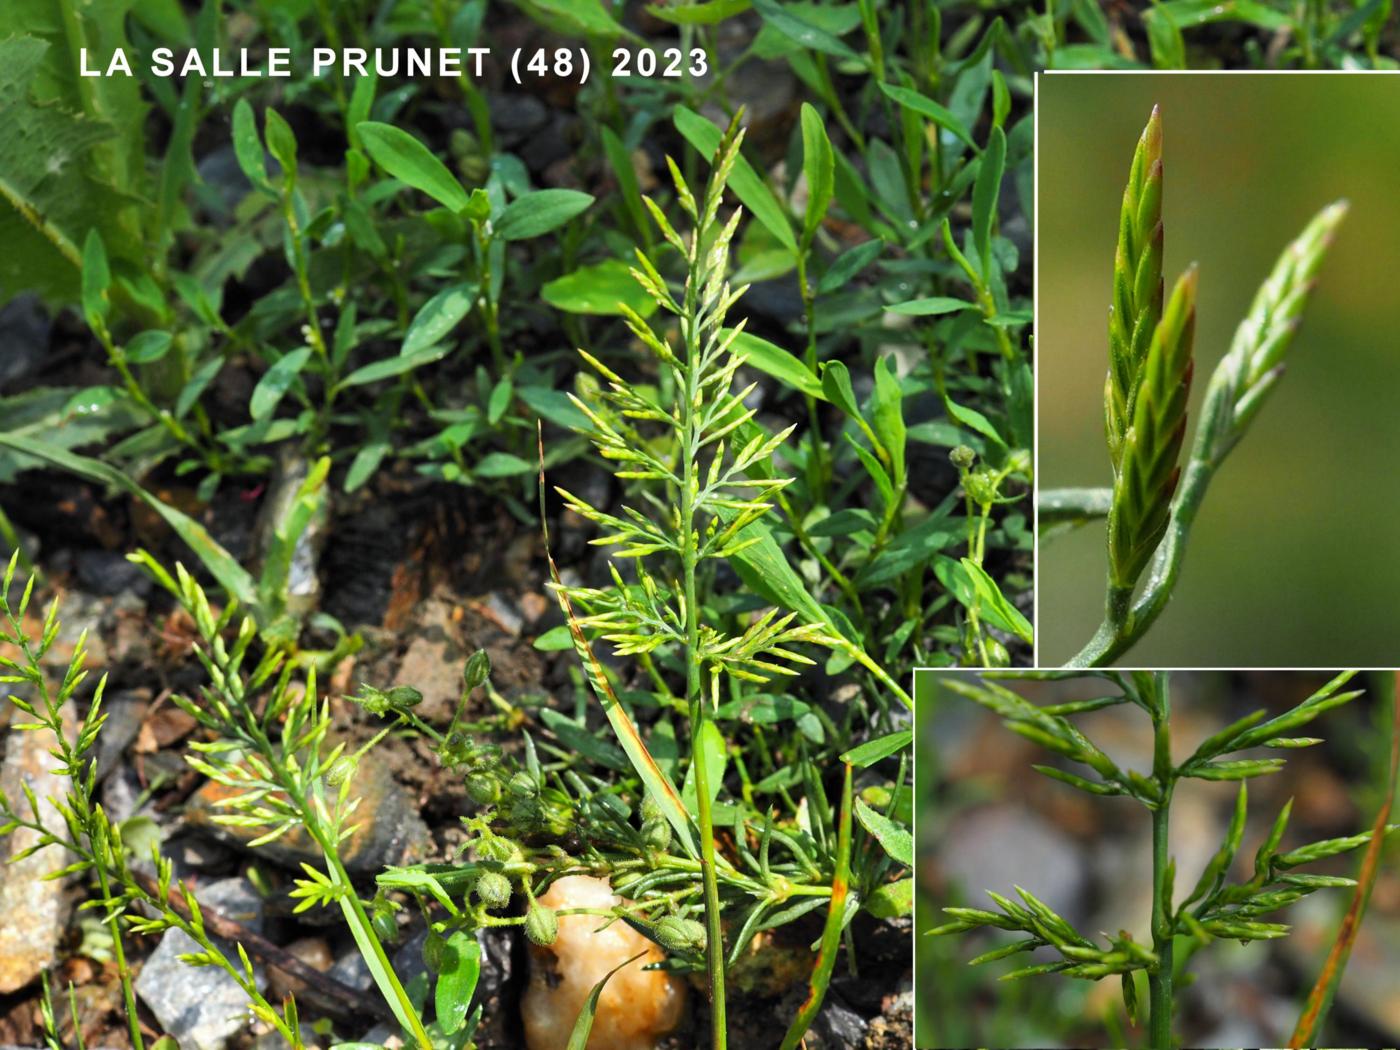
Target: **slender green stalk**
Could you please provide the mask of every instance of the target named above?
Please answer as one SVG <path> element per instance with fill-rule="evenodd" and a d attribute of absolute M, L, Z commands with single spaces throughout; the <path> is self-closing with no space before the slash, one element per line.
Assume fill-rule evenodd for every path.
<path fill-rule="evenodd" d="M 1153 947 L 1158 960 L 1155 970 L 1149 974 L 1150 1039 L 1153 1050 L 1170 1050 L 1172 1043 L 1173 974 L 1173 936 L 1170 925 L 1169 904 L 1162 897 L 1168 861 L 1168 835 L 1169 807 L 1165 802 L 1153 815 Z"/>
<path fill-rule="evenodd" d="M 398 1020 L 412 1036 L 421 1050 L 432 1050 L 433 1044 L 408 993 L 399 979 L 367 915 L 339 854 L 338 843 L 317 818 L 317 811 L 325 807 L 324 800 L 318 799 L 315 806 L 292 785 L 288 789 L 288 795 L 303 812 L 306 827 L 318 844 L 337 892 L 338 902 L 357 946 L 373 976 L 377 987 Z"/>
<path fill-rule="evenodd" d="M 106 868 L 98 864 L 97 869 L 100 890 L 106 916 L 105 921 L 112 938 L 113 948 L 113 958 L 116 964 L 122 989 L 123 1001 L 133 1050 L 144 1050 L 144 1040 L 141 1033 L 131 972 L 126 958 L 118 918 L 112 906 L 113 898 L 109 876 Z M 94 849 L 95 854 L 100 851 Z"/>
<path fill-rule="evenodd" d="M 302 900 L 302 906 L 338 904 L 360 951 L 391 1011 L 422 1050 L 431 1050 L 432 1043 L 409 996 L 393 970 L 340 857 L 339 847 L 350 806 L 350 772 L 373 740 L 354 755 L 343 755 L 343 745 L 323 754 L 330 723 L 329 705 L 318 701 L 314 671 L 308 674 L 301 693 L 290 692 L 292 668 L 275 649 L 268 651 L 246 681 L 239 669 L 258 628 L 248 617 L 243 619 L 232 647 L 221 636 L 237 611 L 232 604 L 216 619 L 201 588 L 180 565 L 174 578 L 143 551 L 133 557 L 191 613 L 204 645 L 196 651 L 211 680 L 201 705 L 178 695 L 174 701 L 219 739 L 195 744 L 188 764 L 217 782 L 244 792 L 228 803 L 238 811 L 224 820 L 263 831 L 253 844 L 271 842 L 294 827 L 303 827 L 320 849 L 328 873 L 304 866 L 309 879 L 298 880 L 292 895 Z M 255 705 L 248 691 L 272 682 L 264 703 Z M 326 799 L 326 780 L 339 784 L 337 798 Z M 253 757 L 245 761 L 236 758 L 242 751 Z"/>
<path fill-rule="evenodd" d="M 740 620 L 740 631 L 702 615 L 712 584 L 701 568 L 706 559 L 727 560 L 752 546 L 764 536 L 754 525 L 773 508 L 773 499 L 789 482 L 764 467 L 794 428 L 770 435 L 750 425 L 755 411 L 744 403 L 752 388 L 734 390 L 734 376 L 744 359 L 733 348 L 743 325 L 726 330 L 723 318 L 746 288 L 731 289 L 727 280 L 729 250 L 742 215 L 738 208 L 722 223 L 718 211 L 743 138 L 738 115 L 714 150 L 710 179 L 698 201 L 675 163 L 668 161 L 679 207 L 694 223 L 687 237 L 680 234 L 653 199 L 642 199 L 665 239 L 686 262 L 684 288 L 679 300 L 646 253 L 639 250 L 633 274 L 659 306 L 678 320 L 679 342 L 660 335 L 638 313 L 622 307 L 630 332 L 656 355 L 672 381 L 663 405 L 585 351 L 579 351 L 607 383 L 596 406 L 576 396 L 572 402 L 589 419 L 588 435 L 604 457 L 618 464 L 620 480 L 653 483 L 652 502 L 671 508 L 659 521 L 653 511 L 624 506 L 622 515 L 608 513 L 559 488 L 570 508 L 609 531 L 594 542 L 619 547 L 617 558 L 632 559 L 639 586 L 629 588 L 614 567 L 612 588 L 565 587 L 550 562 L 555 588 L 586 672 L 653 804 L 698 861 L 704 918 L 683 950 L 699 951 L 702 937 L 712 1008 L 712 1047 L 726 1048 L 725 946 L 720 885 L 733 885 L 733 863 L 716 850 L 712 808 L 719 785 L 711 782 L 712 703 L 717 706 L 724 682 L 764 682 L 814 662 L 795 648 L 809 643 L 847 652 L 908 703 L 907 696 L 858 646 L 837 634 L 813 600 L 792 600 L 804 610 L 774 608 Z M 621 653 L 641 657 L 666 644 L 684 661 L 684 692 L 679 701 L 689 714 L 696 801 L 686 806 L 645 748 L 592 653 L 585 630 L 595 630 Z M 772 881 L 765 843 L 752 896 L 761 898 L 735 936 L 736 947 L 747 943 L 763 913 L 790 895 L 787 888 Z M 645 421 L 673 435 L 663 451 L 632 421 Z M 804 877 L 821 878 L 823 870 L 798 850 Z M 666 568 L 661 580 L 648 569 L 647 559 Z M 769 825 L 764 839 L 786 837 Z M 575 601 L 587 615 L 573 615 Z"/>
<path fill-rule="evenodd" d="M 1169 818 L 1175 775 L 1171 759 L 1170 696 L 1166 674 L 1160 673 L 1154 676 L 1152 691 L 1154 731 L 1154 773 L 1160 797 L 1152 815 L 1153 839 L 1153 891 L 1151 929 L 1156 966 L 1148 973 L 1151 1043 L 1154 1050 L 1170 1050 L 1172 1042 L 1174 920 L 1172 913 L 1173 878 L 1169 847 Z"/>
<path fill-rule="evenodd" d="M 696 568 L 699 561 L 696 498 L 700 489 L 699 460 L 702 431 L 695 413 L 701 402 L 699 358 L 702 350 L 696 324 L 701 290 L 703 251 L 698 230 L 691 242 L 691 256 L 685 294 L 683 321 L 685 350 L 683 396 L 678 407 L 681 415 L 681 450 L 683 469 L 680 490 L 680 551 L 685 622 L 684 657 L 687 670 L 685 699 L 691 722 L 692 765 L 695 775 L 697 816 L 700 836 L 701 870 L 705 902 L 706 960 L 711 1006 L 712 1047 L 716 1050 L 725 1050 L 727 1039 L 724 948 L 718 885 L 715 868 L 715 850 L 708 764 L 703 749 L 708 707 L 701 685 L 701 666 L 699 614 L 700 596 L 696 581 Z"/>

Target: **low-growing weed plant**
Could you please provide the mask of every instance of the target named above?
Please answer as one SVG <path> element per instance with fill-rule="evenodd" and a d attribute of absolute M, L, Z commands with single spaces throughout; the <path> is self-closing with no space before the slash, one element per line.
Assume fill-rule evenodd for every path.
<path fill-rule="evenodd" d="M 1284 849 L 1292 801 L 1285 804 L 1257 849 L 1249 876 L 1235 879 L 1248 816 L 1247 781 L 1282 770 L 1284 758 L 1234 757 L 1257 748 L 1292 750 L 1320 743 L 1318 738 L 1294 735 L 1326 712 L 1364 695 L 1364 689 L 1345 689 L 1356 672 L 1342 672 L 1289 711 L 1270 717 L 1262 708 L 1210 735 L 1181 763 L 1173 759 L 1171 676 L 1168 672 L 990 672 L 983 676 L 948 674 L 941 679 L 942 688 L 991 710 L 1013 732 L 1047 749 L 1061 761 L 1033 767 L 1051 779 L 1095 797 L 1126 797 L 1138 802 L 1150 815 L 1152 852 L 1150 943 L 1137 941 L 1128 930 L 1099 939 L 1078 930 L 1030 889 L 1017 887 L 1017 900 L 989 891 L 997 910 L 968 907 L 945 907 L 947 922 L 927 932 L 934 937 L 997 928 L 1017 937 L 971 961 L 974 966 L 1048 948 L 1053 961 L 1029 963 L 1004 975 L 1010 981 L 1053 974 L 1090 981 L 1117 979 L 1128 1021 L 1144 1019 L 1152 1048 L 1167 1050 L 1177 1044 L 1172 1022 L 1180 988 L 1189 983 L 1191 958 L 1217 940 L 1249 942 L 1286 937 L 1290 928 L 1273 914 L 1319 890 L 1351 887 L 1357 894 L 1337 942 L 1341 953 L 1329 959 L 1291 1045 L 1311 1045 L 1341 975 L 1375 877 L 1378 840 L 1400 826 L 1387 823 L 1388 801 L 1372 830 Z M 1192 780 L 1240 782 L 1233 814 L 1223 841 L 1186 895 L 1178 892 L 1176 864 L 1168 845 L 1174 789 Z M 1077 715 L 1125 704 L 1138 708 L 1150 723 L 1153 742 L 1151 770 L 1124 768 L 1075 725 Z M 1014 688 L 1017 680 L 1081 682 L 1089 696 L 1042 706 L 1028 701 Z M 1304 866 L 1368 845 L 1361 880 L 1306 872 Z M 1392 761 L 1388 790 L 1395 792 L 1395 767 Z M 1396 741 L 1400 747 L 1400 706 L 1397 702 Z"/>
<path fill-rule="evenodd" d="M 1029 229 L 1031 49 L 1003 20 L 933 3 L 627 5 L 553 2 L 280 6 L 221 0 L 149 11 L 105 6 L 51 19 L 49 0 L 25 0 L 0 14 L 0 115 L 14 142 L 46 141 L 71 161 L 47 173 L 33 150 L 0 150 L 0 226 L 15 247 L 0 260 L 0 299 L 36 292 L 66 347 L 0 397 L 0 484 L 54 470 L 154 511 L 186 550 L 139 556 L 161 602 L 174 601 L 193 621 L 206 687 L 181 702 L 198 723 L 194 768 L 235 793 L 223 816 L 261 841 L 305 835 L 320 854 L 294 888 L 304 908 L 325 908 L 348 927 L 408 1045 L 468 1045 L 478 1022 L 476 932 L 507 925 L 548 944 L 554 917 L 537 899 L 560 876 L 604 875 L 625 903 L 599 921 L 627 922 L 668 949 L 672 969 L 703 973 L 711 991 L 707 1038 L 722 1047 L 749 961 L 773 940 L 813 931 L 809 995 L 783 1027 L 784 1046 L 800 1045 L 845 954 L 858 967 L 865 925 L 905 919 L 913 901 L 907 674 L 916 664 L 1004 665 L 1029 661 L 1031 434 Z M 528 535 L 581 529 L 614 546 L 611 566 L 576 554 L 537 564 L 541 592 L 552 577 L 568 621 L 535 639 L 540 652 L 576 649 L 552 704 L 502 697 L 479 656 L 464 667 L 462 700 L 448 728 L 419 717 L 414 682 L 360 686 L 355 700 L 389 732 L 423 738 L 472 799 L 462 853 L 445 863 L 388 869 L 368 888 L 347 881 L 340 836 L 361 819 L 352 782 L 363 747 L 346 752 L 325 682 L 362 639 L 316 604 L 317 552 L 356 506 L 394 502 L 405 489 L 505 510 Z M 613 48 L 676 42 L 705 55 L 705 76 L 604 78 L 568 91 L 511 92 L 503 79 L 152 77 L 146 59 L 154 47 L 442 46 L 494 45 L 502 23 L 606 62 Z M 246 964 L 199 928 L 197 900 L 173 882 L 149 889 L 124 845 L 104 851 L 84 842 L 121 839 L 75 782 L 73 839 L 117 940 L 187 926 L 208 963 L 246 976 Z M 428 984 L 403 980 L 386 960 L 408 913 L 431 926 Z M 75 55 L 100 43 L 132 55 L 132 78 L 81 78 Z M 275 519 L 247 552 L 221 520 L 256 502 Z M 12 550 L 37 529 L 9 487 L 0 535 Z M 301 1038 L 295 1004 L 252 1003 L 291 1042 Z M 86 769 L 103 714 L 92 704 L 68 769 Z M 514 124 L 522 102 L 544 104 L 550 130 L 525 138 Z M 751 78 L 775 77 L 792 104 L 775 113 Z M 535 160 L 537 139 L 568 141 L 568 165 Z M 49 545 L 15 563 L 41 575 Z M 547 477 L 572 494 L 544 504 Z"/>
<path fill-rule="evenodd" d="M 1301 4 L 1244 2 L 1201 5 L 1192 0 L 1161 0 L 1148 5 L 1114 5 L 1086 2 L 1045 5 L 1021 2 L 996 8 L 1015 36 L 1034 52 L 1037 67 L 1048 69 L 1173 69 L 1196 68 L 1253 69 L 1396 69 L 1396 28 L 1390 0 L 1309 0 Z"/>
<path fill-rule="evenodd" d="M 694 755 L 680 789 L 668 771 L 678 764 L 653 758 L 580 633 L 587 673 L 617 732 L 617 749 L 560 715 L 546 721 L 559 736 L 599 770 L 585 773 L 568 750 L 527 740 L 520 761 L 475 735 L 490 727 L 461 717 L 472 691 L 488 685 L 489 662 L 480 651 L 464 666 L 462 702 L 447 731 L 432 728 L 413 712 L 422 697 L 413 687 L 363 688 L 354 700 L 387 725 L 354 751 L 335 743 L 329 698 L 318 692 L 315 666 L 301 668 L 282 651 L 259 648 L 260 631 L 232 602 L 217 614 L 199 584 L 180 566 L 173 576 L 143 551 L 134 557 L 188 612 L 198 631 L 196 651 L 208 679 L 199 696 L 174 698 L 203 730 L 187 759 L 192 767 L 230 789 L 216 822 L 248 830 L 254 849 L 294 831 L 309 836 L 323 863 L 304 865 L 291 893 L 299 911 L 319 907 L 338 909 L 405 1039 L 419 1047 L 469 1046 L 483 1007 L 472 1002 L 482 963 L 475 932 L 484 927 L 517 925 L 538 945 L 554 942 L 558 919 L 536 900 L 557 877 L 584 873 L 605 877 L 626 901 L 598 919 L 629 922 L 672 953 L 674 965 L 706 967 L 713 985 L 713 1045 L 726 1046 L 724 974 L 744 957 L 754 938 L 821 908 L 827 914 L 808 1002 L 793 1021 L 783 1046 L 796 1048 L 820 1006 L 855 905 L 880 918 L 908 912 L 912 855 L 908 763 L 901 757 L 893 781 L 871 780 L 856 794 L 854 772 L 872 769 L 908 747 L 908 731 L 873 739 L 842 754 L 844 770 L 836 799 L 828 799 L 812 753 L 837 727 L 822 719 L 804 727 L 791 775 L 770 758 L 762 783 L 740 764 L 746 790 L 717 811 L 738 842 L 737 855 L 715 850 L 716 803 L 732 750 L 714 720 L 783 701 L 761 695 L 712 708 L 709 691 L 697 692 L 685 710 L 693 720 Z M 101 683 L 75 733 L 62 712 L 85 678 L 81 640 L 57 689 L 51 689 L 41 663 L 59 635 L 56 600 L 35 639 L 26 630 L 33 576 L 12 612 L 5 595 L 12 593 L 17 560 L 12 558 L 0 597 L 6 678 L 29 691 L 11 699 L 31 720 L 14 729 L 51 732 L 68 792 L 56 802 L 63 826 L 52 826 L 43 802 L 27 791 L 23 801 L 0 797 L 4 834 L 23 826 L 40 833 L 33 850 L 60 845 L 79 858 L 60 874 L 91 876 L 99 890 L 92 903 L 110 929 L 135 1047 L 143 1046 L 122 942 L 131 936 L 181 929 L 200 946 L 185 962 L 221 968 L 246 992 L 254 1014 L 299 1048 L 303 1036 L 294 998 L 277 1007 L 259 992 L 251 961 L 241 946 L 225 949 L 206 931 L 194 893 L 173 878 L 171 863 L 153 851 L 155 879 L 142 879 L 121 831 L 94 800 L 96 747 L 104 721 Z M 362 900 L 345 867 L 340 844 L 356 828 L 355 770 L 364 755 L 397 726 L 426 736 L 444 765 L 460 774 L 478 811 L 464 820 L 470 862 L 387 869 L 372 900 Z M 434 982 L 431 1018 L 426 1007 L 427 987 L 407 987 L 388 958 L 404 899 L 416 903 L 430 926 L 425 956 Z M 763 653 L 818 636 L 799 629 L 739 663 L 740 674 L 763 670 Z M 804 800 L 785 814 L 748 800 L 774 793 Z M 591 1027 L 596 1000 L 576 1022 L 583 1040 Z M 772 617 L 758 619 L 760 638 Z"/>
<path fill-rule="evenodd" d="M 577 404 L 593 423 L 591 438 L 605 458 L 618 464 L 617 477 L 636 483 L 649 512 L 624 504 L 621 515 L 607 512 L 561 490 L 572 509 L 608 531 L 601 539 L 636 567 L 636 583 L 629 586 L 615 567 L 610 589 L 557 586 L 593 685 L 607 710 L 617 708 L 582 631 L 593 628 L 621 654 L 644 655 L 673 646 L 685 673 L 680 699 L 690 724 L 695 812 L 704 892 L 705 948 L 711 995 L 713 1046 L 725 1047 L 725 953 L 712 809 L 719 786 L 710 777 L 723 769 L 724 737 L 714 732 L 712 720 L 722 697 L 738 697 L 741 682 L 761 686 L 815 662 L 800 651 L 804 645 L 847 646 L 823 616 L 801 623 L 798 610 L 751 612 L 742 631 L 710 620 L 716 605 L 713 562 L 732 558 L 742 575 L 757 576 L 773 567 L 771 537 L 759 526 L 790 479 L 751 476 L 751 465 L 771 458 L 789 432 L 766 436 L 749 425 L 755 413 L 743 403 L 754 387 L 734 392 L 732 378 L 745 359 L 733 350 L 743 328 L 725 329 L 726 314 L 747 288 L 731 289 L 727 277 L 732 238 L 742 213 L 736 208 L 724 222 L 719 213 L 743 136 L 737 116 L 718 146 L 703 194 L 696 198 L 673 162 L 669 164 L 680 204 L 694 225 L 687 237 L 677 232 L 651 198 L 643 198 L 667 242 L 682 256 L 686 269 L 681 297 L 674 298 L 651 260 L 639 250 L 636 278 L 664 311 L 679 319 L 679 344 L 657 335 L 640 315 L 628 310 L 629 328 L 669 372 L 676 389 L 675 408 L 669 412 L 592 356 L 584 354 L 608 386 L 602 405 Z M 654 798 L 685 842 L 691 838 L 690 819 L 674 786 L 665 780 L 631 727 L 614 719 L 621 740 Z M 849 766 L 829 908 L 841 930 L 850 858 Z M 636 426 L 651 424 L 669 430 L 669 454 L 660 454 Z M 767 579 L 765 589 L 801 586 L 795 575 Z M 837 943 L 823 944 L 823 953 L 834 957 Z M 890 688 L 907 703 L 908 697 L 891 681 Z M 572 602 L 586 614 L 575 618 Z M 771 885 L 765 896 L 776 904 Z"/>
<path fill-rule="evenodd" d="M 1164 295 L 1162 202 L 1164 181 L 1162 118 L 1155 108 L 1135 148 L 1121 207 L 1108 328 L 1109 365 L 1104 392 L 1105 433 L 1114 480 L 1111 490 L 1047 490 L 1040 495 L 1039 522 L 1047 530 L 1106 518 L 1108 569 L 1104 622 L 1069 666 L 1096 666 L 1114 663 L 1150 628 L 1167 605 L 1178 579 L 1193 524 L 1211 481 L 1284 374 L 1286 356 L 1328 248 L 1348 208 L 1344 200 L 1325 207 L 1283 252 L 1259 289 L 1228 350 L 1212 374 L 1186 462 L 1179 465 L 1187 430 L 1187 402 L 1192 378 L 1198 274 L 1193 265 L 1176 280 L 1169 296 Z"/>
<path fill-rule="evenodd" d="M 588 453 L 569 394 L 583 381 L 567 348 L 624 337 L 623 308 L 649 317 L 657 305 L 627 274 L 632 243 L 669 253 L 644 204 L 637 166 L 658 134 L 668 137 L 688 178 L 711 156 L 723 130 L 701 111 L 713 105 L 731 117 L 744 100 L 733 88 L 755 63 L 779 61 L 802 94 L 784 144 L 737 156 L 733 191 L 748 213 L 733 235 L 738 279 L 794 287 L 799 311 L 773 310 L 735 342 L 766 403 L 752 423 L 772 435 L 793 425 L 776 469 L 792 481 L 774 494 L 773 538 L 845 638 L 856 638 L 896 682 L 916 664 L 1002 664 L 1029 659 L 1031 383 L 1028 285 L 1017 235 L 1029 185 L 1031 64 L 1003 23 L 922 3 L 905 12 L 866 1 L 832 16 L 766 0 L 748 9 L 655 10 L 656 19 L 721 73 L 712 84 L 686 78 L 597 80 L 578 95 L 582 187 L 539 184 L 518 155 L 503 151 L 480 85 L 460 79 L 470 130 L 422 85 L 366 77 L 169 81 L 139 73 L 88 96 L 71 53 L 82 44 L 21 15 L 4 20 L 3 106 L 12 123 L 93 163 L 91 183 L 43 179 L 21 150 L 5 154 L 0 183 L 15 190 L 0 206 L 32 263 L 2 282 L 0 297 L 33 288 L 52 306 L 79 304 L 106 377 L 88 385 L 41 384 L 7 399 L 0 478 L 45 465 L 154 503 L 223 587 L 280 637 L 297 637 L 315 603 L 280 601 L 277 579 L 248 588 L 210 539 L 193 531 L 152 490 L 175 479 L 208 506 L 227 488 L 295 492 L 321 458 L 329 459 L 314 514 L 277 523 L 305 562 L 339 508 L 401 470 L 482 493 L 534 525 L 536 426 L 548 425 L 547 464 L 556 468 Z M 471 0 L 450 18 L 436 8 L 363 23 L 338 9 L 282 19 L 253 4 L 245 12 L 262 37 L 300 51 L 314 37 L 390 48 L 419 33 L 454 47 L 491 42 L 485 0 Z M 212 0 L 188 15 L 128 22 L 122 12 L 90 12 L 82 31 L 143 57 L 155 46 L 224 43 L 221 7 Z M 636 36 L 601 6 L 582 17 L 563 5 L 524 3 L 503 12 L 591 42 L 600 63 Z M 214 187 L 202 178 L 197 151 L 228 150 L 238 177 Z M 732 52 L 723 33 L 733 18 L 761 31 L 758 48 Z M 170 128 L 159 156 L 145 125 Z M 119 147 L 93 137 L 120 124 Z"/>

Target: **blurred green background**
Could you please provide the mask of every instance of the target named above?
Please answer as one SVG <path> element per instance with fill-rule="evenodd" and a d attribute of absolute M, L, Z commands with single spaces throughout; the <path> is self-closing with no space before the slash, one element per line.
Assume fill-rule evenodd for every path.
<path fill-rule="evenodd" d="M 1164 223 L 1167 284 L 1194 259 L 1201 267 L 1191 431 L 1209 378 L 1277 254 L 1319 208 L 1342 196 L 1353 206 L 1323 266 L 1302 327 L 1288 355 L 1288 372 L 1248 433 L 1215 476 L 1195 526 L 1176 593 L 1159 621 L 1125 659 L 1135 666 L 1259 666 L 1394 665 L 1400 650 L 1392 607 L 1400 589 L 1400 153 L 1400 79 L 1382 74 L 1310 75 L 1049 75 L 1039 83 L 1038 295 L 1039 483 L 1042 488 L 1111 484 L 1102 420 L 1107 316 L 1119 205 L 1133 149 L 1153 104 L 1161 105 L 1164 125 Z M 1061 664 L 1085 643 L 1101 620 L 1105 570 L 1104 529 L 1100 523 L 1041 543 L 1038 565 L 1040 663 Z"/>

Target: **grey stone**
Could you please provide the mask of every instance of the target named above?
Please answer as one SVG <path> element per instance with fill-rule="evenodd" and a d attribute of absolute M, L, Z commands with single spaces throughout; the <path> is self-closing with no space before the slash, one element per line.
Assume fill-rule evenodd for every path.
<path fill-rule="evenodd" d="M 373 987 L 373 977 L 358 948 L 352 948 L 333 963 L 328 974 L 341 983 L 358 991 L 367 992 Z"/>
<path fill-rule="evenodd" d="M 428 974 L 427 967 L 423 959 L 423 951 L 427 936 L 427 929 L 419 930 L 402 945 L 393 955 L 392 962 L 395 971 L 405 987 L 417 978 Z"/>
<path fill-rule="evenodd" d="M 247 996 L 225 971 L 212 967 L 192 967 L 180 961 L 180 955 L 201 950 L 195 942 L 181 930 L 168 930 L 142 968 L 134 987 L 166 1031 L 188 1050 L 222 1050 L 231 1038 L 245 1028 L 250 1018 Z M 199 902 L 258 932 L 262 926 L 263 902 L 248 879 L 231 878 L 195 889 Z M 261 990 L 266 986 L 266 976 L 261 966 L 254 964 L 255 985 Z M 236 960 L 237 948 L 215 938 L 217 946 Z"/>
<path fill-rule="evenodd" d="M 284 1050 L 288 1044 L 284 1037 L 275 1028 L 258 1035 L 252 1042 L 253 1050 Z M 310 1024 L 303 1022 L 299 1027 L 302 1043 L 309 1050 L 315 1050 L 326 1045 L 327 1041 L 320 1036 Z"/>
<path fill-rule="evenodd" d="M 540 100 L 530 95 L 507 93 L 492 93 L 488 99 L 492 125 L 511 141 L 518 141 L 530 133 L 542 128 L 549 119 L 549 111 Z"/>
<path fill-rule="evenodd" d="M 141 567 L 129 561 L 121 553 L 97 549 L 86 549 L 78 552 L 76 558 L 76 570 L 78 581 L 85 590 L 99 595 L 114 596 L 128 590 L 143 595 L 150 591 L 151 581 Z"/>
<path fill-rule="evenodd" d="M 482 949 L 481 967 L 476 996 L 483 1009 L 481 1026 L 477 1035 L 477 1042 L 483 1046 L 512 1046 L 512 1026 L 514 1019 L 512 988 L 515 976 L 514 962 L 521 937 L 518 927 L 493 927 L 477 930 L 477 939 Z"/>
<path fill-rule="evenodd" d="M 135 770 L 129 767 L 119 767 L 106 777 L 100 788 L 102 804 L 109 818 L 116 823 L 123 822 L 137 813 L 143 789 Z M 99 758 L 99 770 L 102 762 Z"/>
<path fill-rule="evenodd" d="M 178 878 L 199 877 L 200 873 L 222 869 L 227 872 L 233 868 L 236 856 L 231 848 L 217 841 L 196 834 L 180 835 L 163 845 L 162 852 L 173 864 Z"/>
<path fill-rule="evenodd" d="M 52 844 L 19 861 L 0 866 L 0 964 L 0 993 L 11 993 L 29 984 L 51 963 L 68 918 L 69 906 L 62 881 L 45 878 L 75 860 L 69 851 Z M 64 821 L 48 799 L 66 794 L 67 782 L 54 771 L 58 761 L 48 752 L 57 745 L 52 733 L 46 730 L 10 731 L 6 742 L 4 762 L 0 770 L 0 787 L 20 813 L 28 815 L 22 787 L 27 785 L 39 802 L 43 824 L 61 830 Z M 7 859 L 39 842 L 38 833 L 21 827 L 0 841 L 0 858 Z M 75 719 L 71 700 L 60 709 L 64 726 L 72 727 Z"/>
<path fill-rule="evenodd" d="M 574 130 L 575 121 L 565 113 L 554 113 L 549 119 L 547 126 L 534 133 L 519 146 L 519 157 L 532 172 L 545 172 L 544 179 L 547 183 L 560 176 L 560 172 L 547 170 L 557 163 L 571 158 L 572 144 L 578 140 Z"/>
<path fill-rule="evenodd" d="M 22 293 L 0 308 L 0 389 L 34 372 L 47 354 L 50 339 L 51 319 L 39 296 L 29 293 Z"/>
<path fill-rule="evenodd" d="M 399 1031 L 386 1024 L 382 1023 L 376 1025 L 367 1031 L 358 1041 L 362 1043 L 378 1046 L 402 1046 L 401 1039 Z"/>
<path fill-rule="evenodd" d="M 486 600 L 485 605 L 491 619 L 494 623 L 513 637 L 518 637 L 523 627 L 523 617 L 518 609 L 504 600 L 498 592 L 492 592 Z"/>
<path fill-rule="evenodd" d="M 944 840 L 957 843 L 957 849 L 944 851 L 940 858 L 950 877 L 970 893 L 981 895 L 982 887 L 1015 897 L 1015 886 L 1023 886 L 1073 922 L 1085 918 L 1086 865 L 1074 841 L 1032 811 L 1019 806 L 988 806 L 975 808 L 955 818 Z"/>
<path fill-rule="evenodd" d="M 222 146 L 204 155 L 196 164 L 202 182 L 208 189 L 205 199 L 206 205 L 215 205 L 219 211 L 231 211 L 238 202 L 251 188 L 237 160 L 236 154 L 232 146 Z M 268 161 L 275 165 L 269 156 Z"/>
<path fill-rule="evenodd" d="M 127 689 L 114 691 L 104 695 L 103 710 L 107 717 L 98 738 L 96 755 L 99 781 L 104 781 L 121 762 L 126 748 L 138 735 L 146 712 L 149 695 L 146 690 Z"/>
<path fill-rule="evenodd" d="M 820 1048 L 847 1048 L 860 1046 L 864 1041 L 868 1025 L 864 1018 L 838 1001 L 830 998 L 820 1011 L 807 1036 L 807 1045 L 813 1050 Z"/>
<path fill-rule="evenodd" d="M 505 993 L 513 981 L 514 961 L 518 953 L 519 927 L 487 927 L 477 930 L 477 938 L 482 950 L 481 969 L 478 987 L 481 996 L 486 999 Z"/>

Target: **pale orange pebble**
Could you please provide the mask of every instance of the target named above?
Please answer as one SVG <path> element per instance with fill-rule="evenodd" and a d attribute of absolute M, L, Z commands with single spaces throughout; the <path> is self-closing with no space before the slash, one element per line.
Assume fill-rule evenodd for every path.
<path fill-rule="evenodd" d="M 685 1001 L 685 984 L 672 974 L 642 968 L 665 959 L 662 950 L 620 920 L 600 929 L 607 919 L 596 915 L 558 915 L 558 939 L 548 949 L 531 944 L 531 977 L 521 1005 L 528 1050 L 564 1050 L 579 1014 L 594 986 L 614 967 L 641 951 L 647 953 L 612 976 L 602 994 L 587 1047 L 591 1050 L 654 1050 L 658 1038 L 674 1029 L 681 1017 Z M 606 880 L 585 876 L 568 876 L 553 884 L 539 900 L 542 905 L 556 909 L 582 908 L 609 909 L 621 903 Z"/>

